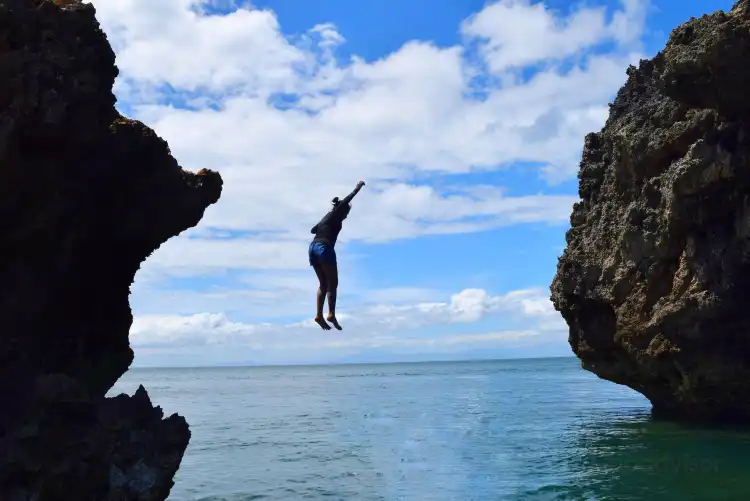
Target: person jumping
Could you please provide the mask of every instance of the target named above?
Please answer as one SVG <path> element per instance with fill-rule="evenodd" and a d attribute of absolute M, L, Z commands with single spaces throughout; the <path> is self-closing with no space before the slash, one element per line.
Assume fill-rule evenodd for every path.
<path fill-rule="evenodd" d="M 333 324 L 336 329 L 342 330 L 335 316 L 335 311 L 338 281 L 337 259 L 334 247 L 344 219 L 346 219 L 351 209 L 350 202 L 366 183 L 359 181 L 355 189 L 341 201 L 337 196 L 332 200 L 333 208 L 311 229 L 311 233 L 315 235 L 308 248 L 309 261 L 319 279 L 319 287 L 317 293 L 317 309 L 315 321 L 323 330 L 330 330 L 331 328 L 323 317 L 323 306 L 327 294 L 328 300 L 329 312 L 326 319 Z"/>

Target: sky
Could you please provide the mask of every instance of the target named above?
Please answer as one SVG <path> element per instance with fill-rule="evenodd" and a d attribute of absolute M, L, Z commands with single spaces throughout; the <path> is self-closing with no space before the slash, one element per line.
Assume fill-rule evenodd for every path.
<path fill-rule="evenodd" d="M 134 318 L 130 333 L 136 366 L 173 366 L 323 363 L 568 356 L 567 326 L 549 301 L 549 290 L 577 194 L 577 169 L 585 135 L 604 126 L 609 103 L 625 80 L 627 66 L 662 49 L 672 28 L 693 16 L 731 7 L 730 0 L 589 0 L 585 1 L 477 0 L 255 0 L 93 0 L 98 18 L 113 47 L 120 73 L 114 88 L 120 113 L 145 122 L 168 142 L 175 158 L 186 170 L 213 169 L 223 174 L 224 190 L 219 203 L 210 207 L 199 225 L 164 244 L 140 267 L 130 297 Z M 337 315 L 344 331 L 323 331 L 313 322 L 317 279 L 306 257 L 311 227 L 329 210 L 331 198 L 347 195 L 361 178 L 368 184 L 355 198 L 336 247 L 339 265 Z"/>

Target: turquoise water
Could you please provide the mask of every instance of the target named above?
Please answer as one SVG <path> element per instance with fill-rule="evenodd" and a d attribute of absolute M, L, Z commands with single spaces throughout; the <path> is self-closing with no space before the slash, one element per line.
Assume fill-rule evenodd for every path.
<path fill-rule="evenodd" d="M 618 500 L 750 500 L 750 432 L 699 429 L 651 421 L 648 402 L 630 389 L 600 380 L 581 369 L 574 358 L 506 361 L 298 367 L 168 369 L 135 369 L 126 373 L 111 393 L 132 392 L 143 382 L 154 401 L 168 413 L 179 412 L 189 421 L 193 435 L 169 500 L 417 500 Z"/>

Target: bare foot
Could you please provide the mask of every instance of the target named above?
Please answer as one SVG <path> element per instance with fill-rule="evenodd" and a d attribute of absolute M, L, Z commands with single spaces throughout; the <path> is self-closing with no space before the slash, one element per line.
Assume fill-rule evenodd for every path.
<path fill-rule="evenodd" d="M 331 328 L 321 316 L 315 316 L 314 321 L 324 330 L 331 330 Z"/>
<path fill-rule="evenodd" d="M 329 314 L 327 317 L 326 317 L 329 322 L 332 323 L 337 330 L 342 330 L 342 328 L 339 324 L 335 316 Z"/>

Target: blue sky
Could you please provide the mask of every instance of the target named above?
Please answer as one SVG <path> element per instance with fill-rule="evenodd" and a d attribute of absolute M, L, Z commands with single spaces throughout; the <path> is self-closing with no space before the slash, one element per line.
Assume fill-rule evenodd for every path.
<path fill-rule="evenodd" d="M 253 2 L 164 0 L 157 7 L 142 0 L 94 0 L 99 19 L 114 48 L 121 73 L 115 89 L 121 111 L 150 125 L 167 141 L 180 164 L 193 171 L 207 166 L 220 171 L 225 178 L 225 195 L 196 228 L 167 243 L 146 262 L 136 279 L 130 301 L 136 318 L 130 334 L 138 365 L 201 365 L 243 363 L 285 363 L 569 355 L 566 327 L 549 303 L 548 290 L 564 240 L 571 205 L 577 197 L 576 168 L 585 133 L 599 129 L 606 118 L 607 104 L 624 80 L 627 64 L 655 54 L 664 44 L 670 30 L 690 17 L 732 6 L 720 0 L 589 2 L 505 0 L 320 1 L 262 0 Z M 339 315 L 344 332 L 323 332 L 313 324 L 316 279 L 307 264 L 308 229 L 326 212 L 331 197 L 346 195 L 362 177 L 368 184 L 356 199 L 337 247 L 340 268 Z"/>

